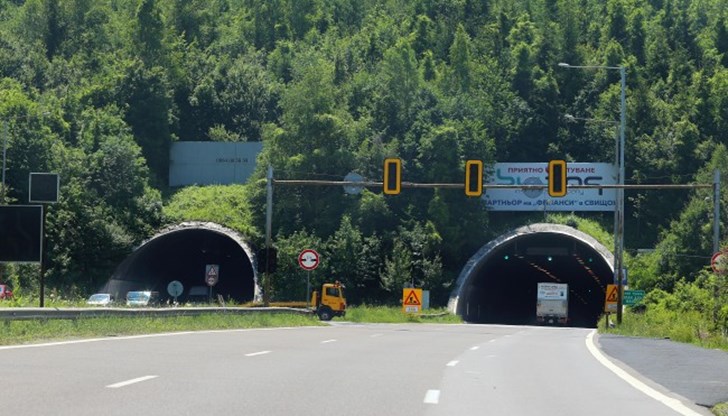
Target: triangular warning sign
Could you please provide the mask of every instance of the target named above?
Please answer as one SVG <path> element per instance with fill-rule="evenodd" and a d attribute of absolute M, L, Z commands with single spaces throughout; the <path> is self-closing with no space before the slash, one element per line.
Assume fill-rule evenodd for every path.
<path fill-rule="evenodd" d="M 217 276 L 217 269 L 213 264 L 209 269 L 207 275 L 208 277 L 212 277 Z"/>
<path fill-rule="evenodd" d="M 611 290 L 607 295 L 606 301 L 609 302 L 617 302 L 618 300 L 618 290 L 617 286 L 614 285 L 610 285 Z"/>
<path fill-rule="evenodd" d="M 421 305 L 421 303 L 416 294 L 414 290 L 408 294 L 405 301 L 405 305 Z"/>

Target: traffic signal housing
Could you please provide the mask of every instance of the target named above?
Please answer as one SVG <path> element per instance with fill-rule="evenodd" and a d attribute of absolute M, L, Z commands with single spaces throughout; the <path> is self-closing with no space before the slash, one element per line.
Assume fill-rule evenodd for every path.
<path fill-rule="evenodd" d="M 467 160 L 465 168 L 465 192 L 466 196 L 475 197 L 481 197 L 483 190 L 483 162 L 480 160 Z"/>
<path fill-rule="evenodd" d="M 551 160 L 548 165 L 548 194 L 552 197 L 562 197 L 566 195 L 567 191 L 567 164 L 565 160 Z"/>
<path fill-rule="evenodd" d="M 388 195 L 398 195 L 401 190 L 401 160 L 398 158 L 387 158 L 384 162 L 383 194 Z"/>

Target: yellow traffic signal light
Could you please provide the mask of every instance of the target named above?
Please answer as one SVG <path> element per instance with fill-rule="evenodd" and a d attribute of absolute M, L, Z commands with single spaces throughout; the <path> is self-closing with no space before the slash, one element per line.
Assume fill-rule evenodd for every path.
<path fill-rule="evenodd" d="M 387 195 L 396 195 L 400 193 L 401 187 L 401 160 L 398 158 L 387 158 L 384 162 L 383 193 Z"/>
<path fill-rule="evenodd" d="M 552 197 L 562 197 L 566 195 L 567 191 L 567 164 L 565 160 L 551 160 L 548 165 L 548 194 Z"/>
<path fill-rule="evenodd" d="M 483 190 L 483 162 L 479 160 L 467 160 L 465 168 L 465 192 L 466 196 L 477 197 L 481 197 Z"/>

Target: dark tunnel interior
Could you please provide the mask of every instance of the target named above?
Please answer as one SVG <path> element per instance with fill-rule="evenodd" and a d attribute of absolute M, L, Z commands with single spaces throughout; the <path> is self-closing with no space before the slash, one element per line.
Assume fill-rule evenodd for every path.
<path fill-rule="evenodd" d="M 184 288 L 183 293 L 177 300 L 181 302 L 194 301 L 207 301 L 209 290 L 205 280 L 206 264 L 219 264 L 219 275 L 217 284 L 212 287 L 212 296 L 222 295 L 224 299 L 232 299 L 239 303 L 254 300 L 255 284 L 252 264 L 246 253 L 237 242 L 225 234 L 205 229 L 183 229 L 160 236 L 150 241 L 135 252 L 121 265 L 108 285 L 107 290 L 119 300 L 124 299 L 127 291 L 134 290 L 149 290 L 158 291 L 163 302 L 170 298 L 166 288 L 170 282 L 176 280 L 181 282 Z"/>
<path fill-rule="evenodd" d="M 593 248 L 569 236 L 555 233 L 534 233 L 518 237 L 494 249 L 474 271 L 467 288 L 459 302 L 460 314 L 469 322 L 520 325 L 536 325 L 537 282 L 567 283 L 569 288 L 568 304 L 569 326 L 595 327 L 604 307 L 606 285 L 613 282 L 612 269 L 605 259 Z"/>

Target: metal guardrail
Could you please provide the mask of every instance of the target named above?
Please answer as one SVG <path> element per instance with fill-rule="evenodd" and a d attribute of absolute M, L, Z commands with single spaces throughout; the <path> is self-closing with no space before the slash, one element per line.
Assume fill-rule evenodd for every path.
<path fill-rule="evenodd" d="M 0 308 L 0 320 L 33 320 L 56 319 L 76 319 L 110 317 L 164 317 L 187 316 L 199 316 L 205 314 L 228 314 L 241 315 L 261 313 L 276 314 L 284 313 L 305 315 L 312 314 L 311 310 L 304 309 L 280 307 L 257 307 L 253 308 L 233 307 L 180 307 L 158 308 L 110 308 L 98 307 L 96 308 Z"/>

